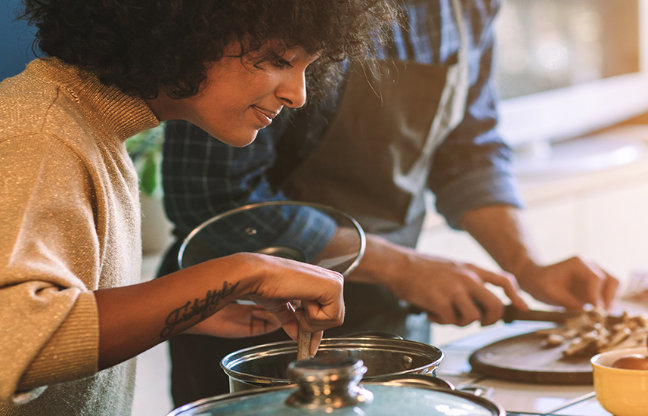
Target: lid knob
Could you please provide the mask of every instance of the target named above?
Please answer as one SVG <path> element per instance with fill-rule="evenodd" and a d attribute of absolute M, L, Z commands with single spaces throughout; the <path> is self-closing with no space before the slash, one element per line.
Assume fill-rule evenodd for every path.
<path fill-rule="evenodd" d="M 333 354 L 315 357 L 306 360 L 292 362 L 288 369 L 289 374 L 296 382 L 299 389 L 286 400 L 287 405 L 294 407 L 329 411 L 333 409 L 369 403 L 373 400 L 373 393 L 359 386 L 359 382 L 367 370 L 362 361 L 343 357 Z"/>

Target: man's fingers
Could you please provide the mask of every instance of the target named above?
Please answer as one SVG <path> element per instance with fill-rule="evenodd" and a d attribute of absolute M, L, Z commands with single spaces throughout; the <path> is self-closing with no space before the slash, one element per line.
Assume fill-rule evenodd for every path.
<path fill-rule="evenodd" d="M 464 296 L 460 296 L 454 300 L 453 308 L 455 313 L 455 318 L 453 323 L 459 326 L 465 326 L 475 321 L 479 321 L 482 317 L 482 313 L 480 309 L 470 297 L 466 295 Z"/>
<path fill-rule="evenodd" d="M 519 294 L 520 292 L 519 288 L 513 276 L 504 272 L 500 273 L 496 273 L 481 269 L 480 270 L 479 275 L 482 280 L 500 287 L 504 290 L 506 296 L 510 299 L 512 304 L 518 309 L 525 311 L 529 309 L 526 303 Z"/>
<path fill-rule="evenodd" d="M 602 294 L 605 309 L 609 309 L 616 294 L 619 285 L 619 281 L 611 275 L 606 272 L 605 271 L 606 277 L 603 283 Z"/>
<path fill-rule="evenodd" d="M 481 288 L 479 291 L 473 292 L 472 296 L 473 298 L 473 303 L 476 304 L 480 312 L 479 322 L 483 325 L 490 325 L 496 322 L 503 316 L 504 306 L 501 300 L 491 292 L 485 288 Z"/>
<path fill-rule="evenodd" d="M 616 293 L 619 283 L 619 281 L 598 265 L 592 262 L 581 261 L 585 269 L 582 273 L 587 277 L 587 273 L 594 273 L 597 279 L 591 279 L 587 283 L 587 297 L 586 301 L 594 306 L 598 306 L 602 303 L 604 308 L 608 309 Z"/>
<path fill-rule="evenodd" d="M 553 294 L 549 293 L 552 301 L 548 303 L 563 306 L 565 309 L 574 311 L 581 310 L 584 308 L 586 302 L 579 298 L 575 296 L 570 292 L 562 291 L 555 291 Z"/>
<path fill-rule="evenodd" d="M 588 303 L 596 307 L 600 306 L 602 299 L 603 284 L 607 277 L 605 272 L 595 264 L 590 262 L 586 262 L 577 258 L 578 262 L 578 266 L 573 272 L 579 274 L 581 278 L 574 279 L 575 281 L 580 282 L 580 287 L 585 286 L 581 292 L 584 296 L 582 300 L 584 304 Z M 571 290 L 577 293 L 577 290 Z M 584 280 L 584 285 L 582 284 Z"/>
<path fill-rule="evenodd" d="M 456 312 L 450 299 L 445 297 L 443 300 L 439 300 L 429 307 L 423 308 L 426 310 L 429 322 L 434 322 L 440 324 L 451 324 L 457 321 Z"/>

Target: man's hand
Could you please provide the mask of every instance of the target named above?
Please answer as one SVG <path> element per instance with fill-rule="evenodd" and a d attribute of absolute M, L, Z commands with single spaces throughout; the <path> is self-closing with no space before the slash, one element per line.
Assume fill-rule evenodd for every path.
<path fill-rule="evenodd" d="M 546 266 L 541 266 L 531 263 L 521 269 L 516 275 L 521 288 L 538 300 L 546 303 L 572 309 L 580 310 L 587 304 L 608 309 L 614 297 L 619 284 L 618 280 L 594 263 L 588 262 L 578 257 L 572 257 L 564 261 Z"/>
<path fill-rule="evenodd" d="M 618 280 L 595 264 L 573 257 L 561 262 L 545 266 L 540 262 L 532 247 L 531 240 L 522 220 L 520 211 L 513 207 L 502 205 L 494 205 L 475 209 L 466 213 L 462 220 L 462 227 L 466 230 L 482 245 L 501 267 L 515 275 L 521 288 L 540 301 L 570 309 L 581 309 L 587 304 L 598 306 L 609 307 L 618 286 Z"/>
<path fill-rule="evenodd" d="M 354 280 L 381 284 L 393 291 L 396 296 L 427 312 L 430 320 L 438 323 L 464 326 L 476 321 L 484 325 L 492 324 L 503 316 L 503 302 L 485 285 L 489 283 L 501 287 L 506 295 L 517 308 L 526 310 L 527 306 L 519 295 L 517 284 L 513 276 L 505 272 L 495 272 L 486 270 L 471 264 L 451 261 L 423 254 L 411 249 L 393 244 L 382 238 L 368 234 L 365 256 L 358 268 L 348 278 Z"/>
<path fill-rule="evenodd" d="M 486 283 L 501 287 L 514 305 L 519 309 L 526 310 L 527 306 L 519 295 L 517 284 L 513 276 L 505 272 L 492 272 L 470 264 L 450 261 L 416 253 L 418 254 L 411 257 L 409 267 L 402 269 L 402 278 L 394 282 L 392 289 L 397 296 L 425 310 L 430 320 L 442 324 L 452 324 L 464 326 L 476 321 L 484 325 L 491 325 L 501 318 L 504 310 L 503 302 L 487 288 Z"/>

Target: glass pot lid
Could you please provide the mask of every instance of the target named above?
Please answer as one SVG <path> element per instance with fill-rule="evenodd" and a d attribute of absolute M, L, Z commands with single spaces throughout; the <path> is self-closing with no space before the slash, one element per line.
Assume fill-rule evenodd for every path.
<path fill-rule="evenodd" d="M 343 212 L 325 205 L 295 201 L 268 201 L 243 206 L 220 214 L 206 221 L 197 227 L 185 238 L 178 252 L 178 264 L 181 269 L 200 263 L 207 260 L 240 252 L 257 252 L 314 264 L 347 275 L 356 267 L 364 253 L 365 245 L 365 234 L 356 220 Z"/>

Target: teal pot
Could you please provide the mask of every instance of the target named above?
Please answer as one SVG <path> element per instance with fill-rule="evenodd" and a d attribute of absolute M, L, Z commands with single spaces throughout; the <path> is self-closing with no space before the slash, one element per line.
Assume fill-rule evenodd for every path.
<path fill-rule="evenodd" d="M 200 400 L 181 407 L 171 412 L 168 416 L 213 416 L 218 415 L 241 416 L 309 415 L 346 416 L 390 416 L 397 415 L 420 416 L 443 416 L 454 415 L 477 416 L 505 416 L 504 410 L 496 404 L 482 397 L 438 385 L 433 377 L 407 374 L 392 376 L 388 380 L 360 381 L 367 368 L 361 360 L 347 359 L 339 355 L 329 355 L 291 363 L 288 369 L 289 377 L 297 383 L 247 390 Z"/>

